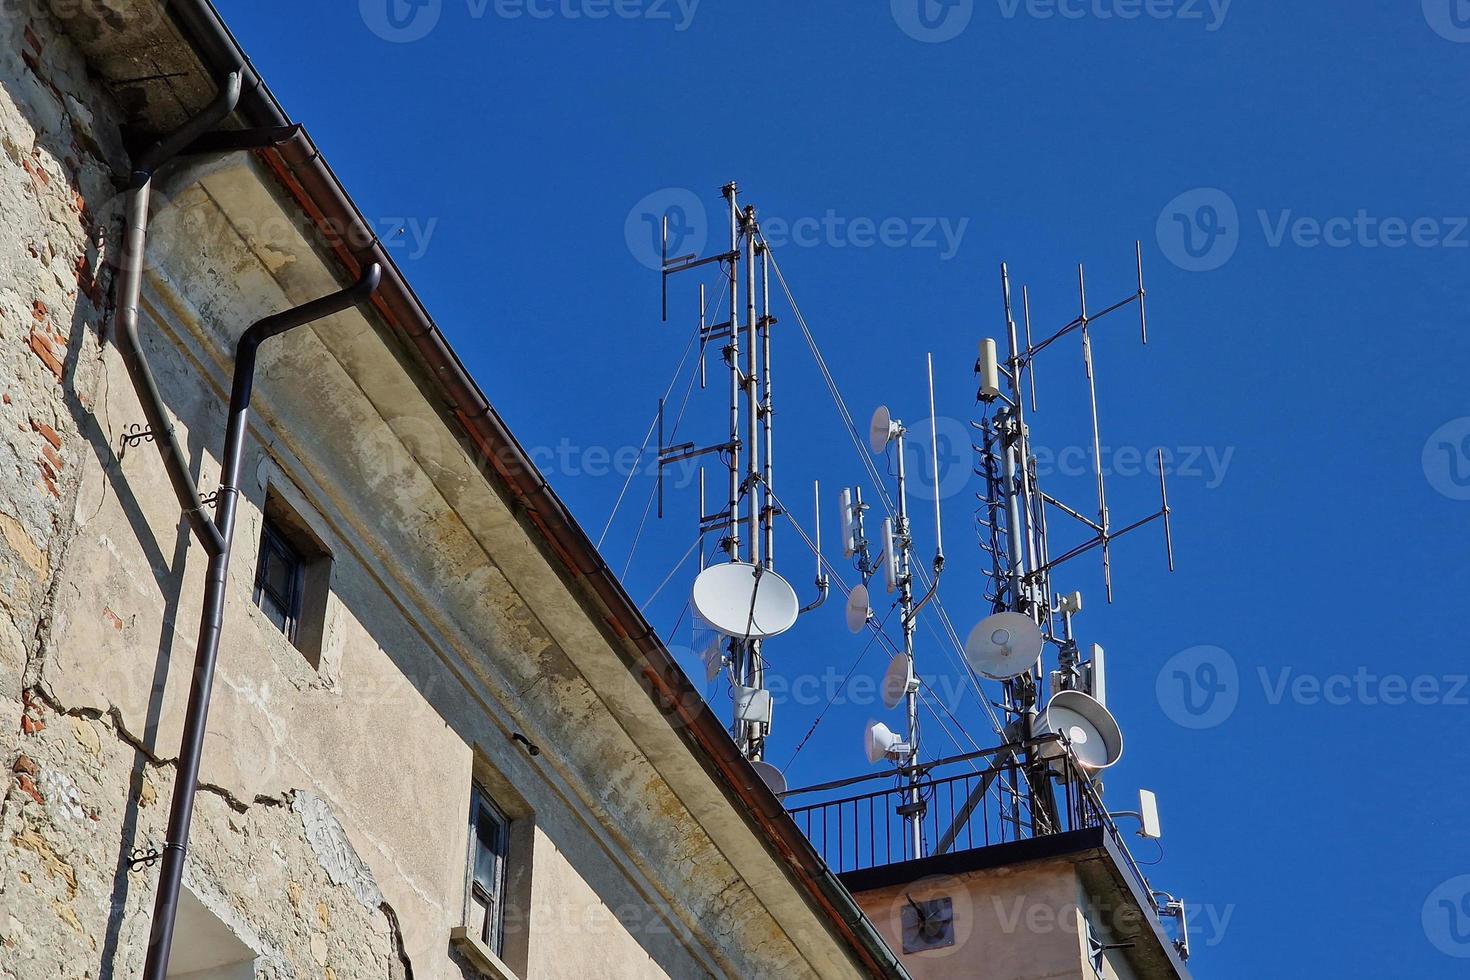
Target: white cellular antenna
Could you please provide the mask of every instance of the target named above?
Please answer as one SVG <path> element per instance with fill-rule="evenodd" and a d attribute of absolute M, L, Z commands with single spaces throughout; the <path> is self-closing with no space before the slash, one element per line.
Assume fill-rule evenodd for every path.
<path fill-rule="evenodd" d="M 895 541 L 894 527 L 892 519 L 884 518 L 882 525 L 883 545 L 884 549 L 882 554 L 886 591 L 891 594 L 898 588 L 900 575 L 899 568 L 899 546 Z"/>
<path fill-rule="evenodd" d="M 782 514 L 774 489 L 772 354 L 771 327 L 777 322 L 770 309 L 769 258 L 753 205 L 741 206 L 736 183 L 722 187 L 729 223 L 728 249 L 711 255 L 669 255 L 669 223 L 666 215 L 662 223 L 661 309 L 666 322 L 670 279 L 680 273 L 718 263 L 722 270 L 729 307 L 727 321 L 707 323 L 704 287 L 700 286 L 698 370 L 702 389 L 707 383 L 705 347 L 718 343 L 728 375 L 728 429 L 723 441 L 697 448 L 694 442 L 666 445 L 663 400 L 658 408 L 658 516 L 664 513 L 664 473 L 667 466 L 709 455 L 719 457 L 727 471 L 726 496 L 716 513 L 706 512 L 704 474 L 700 474 L 699 524 L 701 569 L 690 598 L 697 614 L 726 638 L 727 662 L 738 698 L 730 733 L 748 760 L 760 761 L 770 729 L 769 694 L 766 688 L 763 642 L 789 629 L 798 616 L 823 604 L 829 588 L 817 543 L 816 599 L 804 606 L 775 568 L 775 521 Z M 703 537 L 718 532 L 727 562 L 703 568 Z"/>
<path fill-rule="evenodd" d="M 858 550 L 857 540 L 855 534 L 852 491 L 844 487 L 839 494 L 839 521 L 844 557 L 851 559 Z"/>

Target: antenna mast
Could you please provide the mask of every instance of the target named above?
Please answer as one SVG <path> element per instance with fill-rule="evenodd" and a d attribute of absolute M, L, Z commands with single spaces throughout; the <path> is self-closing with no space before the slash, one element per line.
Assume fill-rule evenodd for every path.
<path fill-rule="evenodd" d="M 666 447 L 663 438 L 662 403 L 659 418 L 659 513 L 662 517 L 662 479 L 666 466 L 700 456 L 718 453 L 727 469 L 727 498 L 720 513 L 705 514 L 702 472 L 699 535 L 723 531 L 721 544 L 729 563 L 748 567 L 749 578 L 733 578 L 716 566 L 702 570 L 694 594 L 696 612 L 726 635 L 726 659 L 735 696 L 731 735 L 747 759 L 760 762 L 771 727 L 771 697 L 765 682 L 764 639 L 787 630 L 798 614 L 818 607 L 828 591 L 818 554 L 817 600 L 799 609 L 791 602 L 787 623 L 786 594 L 795 595 L 774 569 L 774 522 L 781 512 L 773 490 L 773 416 L 771 327 L 778 321 L 770 314 L 769 259 L 753 205 L 741 206 L 734 181 L 722 187 L 729 223 L 729 250 L 702 258 L 692 255 L 668 257 L 668 222 L 663 222 L 663 310 L 667 320 L 667 287 L 672 275 L 716 262 L 724 266 L 729 313 L 726 323 L 707 326 L 701 286 L 700 347 L 723 339 L 722 353 L 729 376 L 728 441 L 699 449 L 691 442 Z M 743 623 L 730 619 L 722 629 L 717 611 L 699 606 L 702 594 L 707 604 L 747 608 Z M 707 572 L 715 575 L 708 590 L 699 590 Z M 765 604 L 779 600 L 777 613 Z M 771 616 L 785 625 L 772 629 Z"/>
<path fill-rule="evenodd" d="M 1169 569 L 1173 571 L 1172 532 L 1161 450 L 1158 456 L 1161 504 L 1158 511 L 1117 531 L 1112 526 L 1102 465 L 1096 370 L 1090 327 L 1101 319 L 1136 302 L 1143 342 L 1148 342 L 1140 244 L 1135 244 L 1137 287 L 1135 293 L 1095 314 L 1088 314 L 1085 272 L 1078 266 L 1078 315 L 1039 343 L 1032 341 L 1028 290 L 1023 289 L 1024 344 L 1014 319 L 1009 269 L 1002 263 L 1001 279 L 1008 358 L 999 363 L 994 340 L 982 340 L 976 370 L 980 380 L 978 398 L 987 414 L 979 423 L 978 469 L 986 482 L 981 549 L 991 557 L 994 583 L 987 593 L 994 614 L 1013 613 L 1028 617 L 1045 640 L 1060 648 L 1058 672 L 1048 676 L 1041 656 L 1005 683 L 1007 709 L 1017 717 L 1019 739 L 1029 742 L 1038 735 L 1037 716 L 1053 681 L 1061 692 L 1091 686 L 1087 679 L 1102 676 L 1101 666 L 1084 670 L 1072 632 L 1072 616 L 1082 608 L 1080 594 L 1064 597 L 1052 594 L 1052 570 L 1091 550 L 1100 549 L 1107 599 L 1112 602 L 1111 544 L 1117 539 L 1154 521 L 1163 520 Z M 1097 515 L 1096 520 L 1048 495 L 1038 485 L 1023 396 L 1028 387 L 1032 411 L 1036 411 L 1035 362 L 1039 354 L 1061 338 L 1079 332 L 1089 398 Z M 1054 511 L 1087 528 L 1088 538 L 1055 558 L 1051 558 L 1047 515 Z M 1033 819 L 1053 810 L 1049 780 L 1030 780 Z"/>
<path fill-rule="evenodd" d="M 895 449 L 896 497 L 895 523 L 884 520 L 884 550 L 881 556 L 888 592 L 898 591 L 903 648 L 890 665 L 884 680 L 884 702 L 890 709 L 902 701 L 905 707 L 906 734 L 901 738 L 892 735 L 885 725 L 871 724 L 866 738 L 880 750 L 878 755 L 900 765 L 907 787 L 897 813 L 906 823 L 909 849 L 913 858 L 924 857 L 923 820 L 928 807 L 921 790 L 925 775 L 918 765 L 921 733 L 918 711 L 921 682 L 915 665 L 915 638 L 919 613 L 935 597 L 944 565 L 939 489 L 937 429 L 931 353 L 927 360 L 936 544 L 932 578 L 928 591 L 916 601 L 913 559 L 914 537 L 908 507 L 906 456 L 906 428 L 902 422 L 891 417 L 886 405 L 876 409 L 870 427 L 870 447 L 875 454 L 885 453 L 891 444 Z M 874 570 L 863 533 L 863 511 L 860 490 L 843 491 L 842 500 L 846 553 L 857 556 L 865 587 Z M 866 587 L 860 600 L 866 603 Z"/>

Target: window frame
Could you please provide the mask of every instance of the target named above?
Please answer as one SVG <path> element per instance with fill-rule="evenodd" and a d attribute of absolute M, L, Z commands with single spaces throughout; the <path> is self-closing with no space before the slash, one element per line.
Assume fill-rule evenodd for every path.
<path fill-rule="evenodd" d="M 253 602 L 275 625 L 275 619 L 268 614 L 261 601 L 267 596 L 274 605 L 283 608 L 285 622 L 282 633 L 293 646 L 297 646 L 304 594 L 307 559 L 291 539 L 291 534 L 278 522 L 267 515 L 262 524 L 253 593 Z M 289 568 L 288 597 L 280 597 L 268 583 L 269 557 L 286 562 Z"/>
<path fill-rule="evenodd" d="M 476 782 L 472 787 L 468 832 L 468 850 L 466 858 L 466 876 L 465 923 L 479 941 L 497 957 L 503 957 L 505 940 L 504 915 L 512 821 L 484 788 Z M 481 841 L 479 826 L 482 815 L 490 820 L 495 828 L 497 847 L 489 849 L 494 865 L 492 876 L 493 894 L 485 894 L 477 873 Z M 476 901 L 486 907 L 484 921 L 476 921 Z"/>

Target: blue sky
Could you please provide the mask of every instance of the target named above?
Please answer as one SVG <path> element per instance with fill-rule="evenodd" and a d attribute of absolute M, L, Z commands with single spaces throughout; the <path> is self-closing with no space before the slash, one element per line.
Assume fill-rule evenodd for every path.
<path fill-rule="evenodd" d="M 1158 488 L 1133 455 L 1161 446 L 1171 451 L 1178 574 L 1165 573 L 1160 535 L 1145 529 L 1115 549 L 1116 604 L 1104 603 L 1097 563 L 1083 559 L 1057 579 L 1088 597 L 1078 632 L 1110 651 L 1110 704 L 1127 734 L 1126 758 L 1107 777 L 1111 805 L 1127 809 L 1139 785 L 1159 791 L 1165 824 L 1164 859 L 1147 873 L 1193 906 L 1196 976 L 1461 977 L 1470 943 L 1470 857 L 1462 819 L 1470 797 L 1460 751 L 1470 704 L 1464 632 L 1470 498 L 1467 305 L 1470 12 L 1461 0 L 1377 4 L 1084 0 L 827 1 L 433 0 L 390 20 L 384 0 L 329 4 L 228 0 L 219 6 L 291 114 L 306 124 L 381 232 L 398 235 L 398 260 L 484 388 L 595 538 L 624 482 L 612 463 L 638 447 L 693 324 L 695 273 L 675 285 L 671 323 L 661 324 L 643 217 L 680 201 L 693 231 L 719 240 L 719 186 L 732 179 L 786 239 L 774 252 L 855 416 L 885 401 L 904 419 L 925 418 L 924 353 L 935 353 L 940 417 L 958 432 L 973 415 L 975 341 L 1000 332 L 999 262 L 1030 287 L 1038 332 L 1075 314 L 1076 263 L 1086 262 L 1093 309 L 1133 290 L 1133 241 L 1143 240 L 1152 342 L 1144 349 L 1128 314 L 1098 325 L 1099 391 L 1115 521 L 1149 511 Z M 863 473 L 784 303 L 777 335 L 777 490 L 809 528 L 811 480 L 824 481 L 826 539 L 835 540 L 834 490 Z M 836 601 L 769 646 L 776 673 L 817 678 L 822 695 L 780 703 L 769 757 L 783 766 L 865 644 L 845 631 Z M 1034 438 L 1054 454 L 1047 490 L 1089 506 L 1092 481 L 1072 447 L 1090 446 L 1080 351 L 1070 339 L 1045 355 Z M 981 616 L 982 561 L 972 528 L 976 483 L 962 471 L 945 499 L 945 607 L 962 635 Z M 788 770 L 794 785 L 866 771 L 859 738 L 868 716 L 898 719 L 844 694 Z M 635 600 L 650 596 L 693 540 L 691 490 L 669 486 L 668 519 L 648 522 L 626 579 Z M 647 611 L 671 644 L 689 646 L 686 565 Z M 704 443 L 720 438 L 721 376 L 694 396 L 679 436 Z M 652 483 L 635 475 L 604 552 L 621 569 Z M 958 690 L 955 666 L 927 625 L 920 632 L 919 665 L 934 691 Z M 778 568 L 807 595 L 812 563 L 793 533 L 782 531 Z M 953 710 L 976 741 L 990 745 L 988 725 L 965 694 Z M 932 517 L 914 501 L 920 552 L 932 548 Z M 855 674 L 879 675 L 888 657 L 874 647 Z M 931 723 L 925 753 L 953 750 Z"/>

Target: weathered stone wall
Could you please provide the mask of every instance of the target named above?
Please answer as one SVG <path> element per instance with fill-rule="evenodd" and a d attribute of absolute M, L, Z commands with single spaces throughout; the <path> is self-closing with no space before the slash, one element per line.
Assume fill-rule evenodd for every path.
<path fill-rule="evenodd" d="M 97 210 L 113 198 L 112 165 L 121 159 L 117 134 L 96 123 L 111 116 L 104 97 L 90 83 L 82 60 L 44 18 L 21 17 L 9 3 L 0 9 L 0 256 L 0 733 L 0 744 L 9 752 L 19 731 L 28 658 L 35 652 L 60 548 L 67 535 L 76 483 L 76 460 L 84 445 L 72 419 L 88 403 L 94 384 L 98 329 L 104 315 L 107 275 L 94 229 Z"/>
<path fill-rule="evenodd" d="M 131 870 L 116 848 L 125 826 L 142 841 L 159 840 L 173 786 L 173 766 L 153 764 L 105 715 L 56 713 L 40 710 L 40 729 L 28 736 L 11 765 L 16 774 L 31 777 L 12 786 L 0 827 L 7 905 L 0 917 L 0 976 L 23 978 L 137 977 L 141 972 L 150 929 L 146 914 L 158 868 Z M 207 909 L 257 954 L 257 978 L 322 977 L 402 980 L 408 976 L 394 913 L 352 847 L 329 805 L 305 789 L 283 799 L 257 800 L 248 806 L 217 790 L 205 789 L 198 798 L 185 885 Z M 118 785 L 118 775 L 131 773 L 128 785 Z"/>

